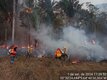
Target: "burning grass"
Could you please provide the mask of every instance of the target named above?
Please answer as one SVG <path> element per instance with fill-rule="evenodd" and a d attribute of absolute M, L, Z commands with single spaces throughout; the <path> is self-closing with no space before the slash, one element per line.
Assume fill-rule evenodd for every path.
<path fill-rule="evenodd" d="M 30 57 L 32 58 L 26 58 L 25 56 L 21 56 L 17 58 L 16 57 L 15 64 L 10 64 L 9 57 L 4 57 L 0 58 L 0 80 L 58 80 L 59 78 L 59 72 L 62 71 L 66 70 L 85 71 L 86 70 L 90 71 L 88 70 L 93 71 L 93 70 L 102 71 L 106 71 L 107 69 L 107 64 L 106 62 L 100 63 L 88 61 L 84 62 L 80 62 L 73 64 L 72 65 L 72 61 L 63 61 L 65 62 L 58 60 L 56 60 L 52 58 L 44 58 L 46 57 L 39 58 Z"/>

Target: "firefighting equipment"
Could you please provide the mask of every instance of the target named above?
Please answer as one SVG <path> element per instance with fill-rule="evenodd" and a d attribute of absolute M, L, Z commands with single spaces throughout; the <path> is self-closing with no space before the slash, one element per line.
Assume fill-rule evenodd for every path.
<path fill-rule="evenodd" d="M 62 52 L 61 52 L 60 48 L 58 48 L 55 53 L 55 57 L 61 57 L 62 56 Z"/>

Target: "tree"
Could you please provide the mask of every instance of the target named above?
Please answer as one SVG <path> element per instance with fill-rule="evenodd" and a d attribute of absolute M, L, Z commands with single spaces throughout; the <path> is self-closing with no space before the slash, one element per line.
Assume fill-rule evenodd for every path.
<path fill-rule="evenodd" d="M 4 1 L 0 0 L 0 11 L 1 15 L 0 16 L 2 16 L 4 19 L 4 21 L 11 21 L 12 19 L 13 14 L 12 16 L 13 12 L 12 9 L 13 11 L 13 6 L 11 5 L 13 5 L 12 1 L 14 0 L 8 1 L 10 0 L 2 0 Z"/>
<path fill-rule="evenodd" d="M 12 4 L 13 0 L 0 0 L 0 23 L 1 21 L 0 25 L 3 25 L 1 26 L 0 27 L 1 32 L 0 30 L 0 36 L 1 40 L 7 40 L 7 37 L 8 39 L 11 35 L 11 29 L 13 14 L 13 2 Z M 8 33 L 8 37 L 7 35 Z"/>
<path fill-rule="evenodd" d="M 62 8 L 68 17 L 74 17 L 75 13 L 79 10 L 80 7 L 81 9 L 81 3 L 80 5 L 78 0 L 61 0 L 60 3 L 61 8 Z"/>

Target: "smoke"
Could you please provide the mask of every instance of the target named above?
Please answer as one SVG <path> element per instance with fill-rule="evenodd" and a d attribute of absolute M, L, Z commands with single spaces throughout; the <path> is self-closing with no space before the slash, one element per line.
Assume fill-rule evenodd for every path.
<path fill-rule="evenodd" d="M 63 36 L 59 39 L 58 40 L 54 38 L 53 33 L 53 29 L 49 27 L 47 28 L 43 26 L 38 32 L 32 31 L 31 35 L 37 39 L 42 43 L 42 48 L 43 46 L 42 50 L 46 50 L 44 51 L 50 50 L 52 55 L 54 55 L 54 53 L 57 48 L 61 48 L 62 49 L 64 47 L 68 48 L 67 49 L 67 54 L 69 54 L 69 56 L 79 56 L 78 58 L 82 59 L 93 60 L 99 61 L 103 59 L 107 59 L 107 51 L 100 45 L 99 44 L 97 40 L 91 40 L 85 33 L 85 31 L 74 28 L 71 26 L 64 28 L 63 29 L 63 34 L 60 36 Z"/>
<path fill-rule="evenodd" d="M 24 0 L 18 0 L 19 5 L 20 4 L 24 3 Z"/>
<path fill-rule="evenodd" d="M 65 40 L 67 40 L 70 45 L 70 48 L 71 54 L 75 54 L 85 58 L 87 59 L 91 59 L 92 60 L 93 59 L 98 61 L 103 59 L 107 59 L 107 54 L 106 53 L 107 51 L 102 48 L 102 46 L 100 46 L 98 42 L 94 43 L 96 42 L 92 42 L 94 41 L 89 39 L 91 38 L 88 38 L 88 37 L 83 30 L 79 30 L 72 27 L 67 27 L 69 28 L 65 28 L 64 31 L 64 36 L 63 36 Z"/>

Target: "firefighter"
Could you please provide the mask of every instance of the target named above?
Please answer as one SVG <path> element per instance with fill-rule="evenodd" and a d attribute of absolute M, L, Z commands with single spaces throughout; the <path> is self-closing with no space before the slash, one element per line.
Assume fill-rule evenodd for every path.
<path fill-rule="evenodd" d="M 66 54 L 66 49 L 65 46 L 62 50 L 62 54 Z"/>
<path fill-rule="evenodd" d="M 9 61 L 13 64 L 16 56 L 16 52 L 17 46 L 13 45 L 9 50 L 10 57 L 11 61 Z"/>
<path fill-rule="evenodd" d="M 33 46 L 31 45 L 32 46 L 28 46 L 27 55 L 27 57 L 31 57 L 33 52 Z"/>
<path fill-rule="evenodd" d="M 61 52 L 60 48 L 58 48 L 55 53 L 55 58 L 57 59 L 61 59 L 62 54 L 62 50 Z"/>
<path fill-rule="evenodd" d="M 67 53 L 67 49 L 64 47 L 62 50 L 62 54 L 61 58 L 64 60 L 66 60 L 68 56 Z"/>

